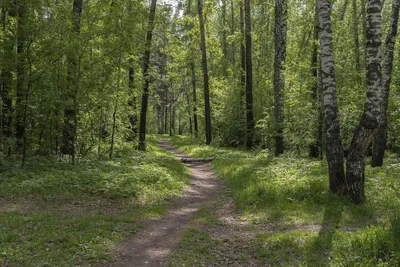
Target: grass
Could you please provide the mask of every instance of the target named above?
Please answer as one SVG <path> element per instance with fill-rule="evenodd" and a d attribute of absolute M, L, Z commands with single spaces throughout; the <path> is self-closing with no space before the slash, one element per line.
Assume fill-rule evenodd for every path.
<path fill-rule="evenodd" d="M 400 209 L 400 183 L 398 177 L 400 169 L 400 160 L 396 155 L 390 155 L 385 160 L 385 165 L 380 168 L 366 168 L 366 182 L 365 186 L 367 201 L 361 205 L 356 205 L 348 200 L 329 193 L 326 162 L 286 154 L 278 158 L 274 157 L 269 151 L 259 150 L 248 151 L 237 149 L 221 148 L 201 145 L 198 141 L 185 137 L 174 137 L 171 142 L 189 154 L 199 157 L 217 157 L 212 163 L 212 167 L 230 192 L 241 219 L 249 224 L 271 229 L 267 232 L 256 237 L 258 258 L 268 265 L 277 266 L 400 266 L 400 243 L 400 221 L 397 216 Z"/>
<path fill-rule="evenodd" d="M 141 226 L 133 222 L 139 218 L 158 216 L 166 212 L 168 199 L 179 194 L 187 184 L 188 170 L 176 160 L 152 161 L 154 157 L 172 158 L 173 155 L 157 147 L 158 137 L 151 137 L 147 151 L 143 153 L 131 149 L 127 145 L 119 147 L 112 160 L 94 157 L 83 159 L 75 165 L 50 159 L 31 158 L 25 168 L 21 169 L 18 162 L 12 159 L 3 159 L 0 166 L 0 266 L 90 266 L 111 260 L 109 253 L 123 238 L 136 232 Z"/>

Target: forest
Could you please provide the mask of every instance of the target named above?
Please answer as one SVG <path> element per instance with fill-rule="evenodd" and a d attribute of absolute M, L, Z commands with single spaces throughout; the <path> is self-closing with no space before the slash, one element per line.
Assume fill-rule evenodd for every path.
<path fill-rule="evenodd" d="M 107 0 L 2 0 L 0 4 L 0 90 L 0 266 L 399 266 L 400 258 L 400 47 L 397 36 L 400 0 Z"/>

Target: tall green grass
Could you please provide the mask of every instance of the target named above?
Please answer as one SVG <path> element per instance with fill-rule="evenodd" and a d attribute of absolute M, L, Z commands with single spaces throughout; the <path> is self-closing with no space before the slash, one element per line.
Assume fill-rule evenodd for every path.
<path fill-rule="evenodd" d="M 166 212 L 167 200 L 179 194 L 188 182 L 188 171 L 179 161 L 171 160 L 174 156 L 157 146 L 159 138 L 151 136 L 147 152 L 135 151 L 128 143 L 117 147 L 114 159 L 100 158 L 92 154 L 75 165 L 56 159 L 30 158 L 25 168 L 21 170 L 19 162 L 13 159 L 4 158 L 0 165 L 0 266 L 90 266 L 111 260 L 109 253 L 121 239 L 130 236 L 141 227 L 134 222 L 138 218 L 161 215 Z M 155 161 L 159 156 L 168 160 Z"/>
<path fill-rule="evenodd" d="M 250 151 L 236 149 L 205 146 L 187 137 L 173 137 L 172 142 L 186 152 L 197 157 L 216 157 L 211 166 L 229 190 L 241 218 L 250 224 L 265 225 L 276 231 L 285 231 L 285 229 L 299 228 L 303 225 L 324 226 L 321 231 L 294 231 L 264 234 L 259 237 L 260 244 L 258 254 L 267 263 L 274 266 L 399 266 L 399 232 L 400 224 L 397 218 L 400 211 L 400 181 L 398 177 L 400 170 L 400 159 L 395 155 L 389 155 L 385 160 L 385 165 L 380 168 L 371 168 L 367 166 L 365 188 L 367 201 L 361 205 L 355 205 L 350 200 L 331 194 L 329 190 L 326 161 L 319 161 L 286 154 L 277 158 L 269 151 L 258 149 Z M 343 231 L 347 229 L 353 230 L 350 232 Z"/>

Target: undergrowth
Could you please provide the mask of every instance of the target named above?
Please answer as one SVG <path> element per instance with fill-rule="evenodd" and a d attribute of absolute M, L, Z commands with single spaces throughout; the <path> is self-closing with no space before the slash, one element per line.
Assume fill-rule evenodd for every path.
<path fill-rule="evenodd" d="M 187 169 L 176 160 L 153 161 L 154 157 L 173 158 L 172 154 L 158 147 L 159 136 L 150 138 L 146 153 L 133 150 L 130 143 L 117 147 L 113 159 L 99 158 L 95 155 L 82 159 L 75 165 L 56 159 L 30 158 L 25 168 L 20 169 L 20 163 L 15 160 L 4 158 L 0 165 L 0 266 L 88 266 L 110 260 L 109 251 L 123 238 L 135 232 L 139 226 L 134 223 L 134 219 L 151 216 L 157 216 L 166 212 L 167 200 L 179 194 L 188 181 Z"/>
<path fill-rule="evenodd" d="M 173 137 L 171 142 L 187 153 L 197 157 L 215 157 L 211 164 L 218 176 L 228 188 L 242 220 L 255 225 L 265 225 L 277 232 L 260 234 L 257 239 L 258 247 L 257 254 L 267 265 L 278 266 L 400 266 L 400 221 L 398 216 L 400 209 L 400 183 L 398 176 L 400 169 L 400 161 L 397 155 L 389 155 L 385 160 L 385 165 L 380 168 L 366 167 L 366 202 L 360 205 L 353 204 L 350 200 L 329 193 L 326 160 L 320 161 L 287 154 L 275 158 L 270 151 L 260 149 L 251 151 L 202 145 L 196 140 L 186 137 Z M 318 230 L 301 230 L 305 225 L 311 226 Z"/>

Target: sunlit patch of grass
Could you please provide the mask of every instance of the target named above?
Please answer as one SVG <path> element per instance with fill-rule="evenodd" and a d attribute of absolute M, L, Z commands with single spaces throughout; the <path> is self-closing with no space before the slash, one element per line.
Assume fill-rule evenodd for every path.
<path fill-rule="evenodd" d="M 194 221 L 199 224 L 210 227 L 212 227 L 220 223 L 217 217 L 216 210 L 216 203 L 213 203 L 206 206 L 201 206 L 196 212 L 194 216 Z"/>
<path fill-rule="evenodd" d="M 214 266 L 217 260 L 216 255 L 214 252 L 218 245 L 218 241 L 213 240 L 210 235 L 202 231 L 195 227 L 190 227 L 185 230 L 182 238 L 177 248 L 169 262 L 169 266 L 210 266 Z"/>
<path fill-rule="evenodd" d="M 347 232 L 334 229 L 317 231 L 293 231 L 281 233 L 273 233 L 261 234 L 257 237 L 259 245 L 258 252 L 259 257 L 263 259 L 265 263 L 274 266 L 372 266 L 399 266 L 400 259 L 399 234 L 393 231 L 393 227 L 399 227 L 398 221 L 395 226 L 391 225 L 387 226 L 370 226 L 364 229 L 352 232 Z"/>
<path fill-rule="evenodd" d="M 235 149 L 202 146 L 184 137 L 174 137 L 172 141 L 188 153 L 198 157 L 216 157 L 211 166 L 229 190 L 242 219 L 255 224 L 273 225 L 273 229 L 280 230 L 299 227 L 303 225 L 324 225 L 328 230 L 321 230 L 321 232 L 293 231 L 276 234 L 267 234 L 264 238 L 266 249 L 260 249 L 260 257 L 273 266 L 326 266 L 328 261 L 330 266 L 399 266 L 399 230 L 398 215 L 400 208 L 400 183 L 398 177 L 400 170 L 400 159 L 390 154 L 383 167 L 375 168 L 367 166 L 365 188 L 367 201 L 360 205 L 355 205 L 348 199 L 334 195 L 329 192 L 327 162 L 285 155 L 276 158 L 267 151 L 259 150 L 246 151 Z M 339 229 L 359 229 L 354 232 L 344 232 Z"/>
<path fill-rule="evenodd" d="M 0 212 L 0 265 L 5 266 L 68 266 L 85 265 L 108 260 L 107 252 L 123 237 L 137 231 L 137 229 L 128 218 L 109 216 L 67 216 L 56 214 L 38 214 L 22 212 Z"/>
<path fill-rule="evenodd" d="M 182 164 L 173 160 L 153 160 L 158 157 L 172 158 L 173 155 L 157 147 L 155 143 L 149 143 L 147 153 L 140 152 L 133 150 L 129 153 L 125 151 L 120 153 L 121 155 L 112 159 L 103 160 L 95 158 L 85 159 L 74 165 L 65 162 L 49 161 L 38 158 L 30 161 L 24 170 L 11 160 L 0 165 L 0 197 L 21 197 L 32 196 L 44 198 L 83 199 L 94 197 L 113 199 L 132 199 L 132 203 L 143 204 L 154 204 L 178 194 L 187 183 L 187 170 Z M 122 151 L 127 148 L 121 148 Z"/>
<path fill-rule="evenodd" d="M 15 159 L 5 158 L 0 164 L 0 235 L 0 266 L 86 266 L 110 260 L 109 254 L 111 249 L 122 239 L 136 232 L 138 226 L 133 223 L 135 219 L 161 215 L 166 212 L 168 204 L 167 200 L 178 195 L 188 183 L 188 169 L 178 161 L 172 159 L 174 155 L 158 147 L 159 137 L 150 136 L 146 152 L 134 151 L 132 143 L 124 143 L 117 146 L 112 159 L 90 155 L 85 158 L 80 158 L 76 164 L 72 165 L 65 159 L 60 162 L 56 159 L 30 157 L 25 168 L 21 170 L 20 165 Z M 161 157 L 165 160 L 154 160 Z M 7 208 L 7 203 L 13 206 Z"/>

